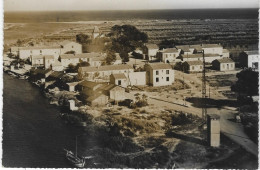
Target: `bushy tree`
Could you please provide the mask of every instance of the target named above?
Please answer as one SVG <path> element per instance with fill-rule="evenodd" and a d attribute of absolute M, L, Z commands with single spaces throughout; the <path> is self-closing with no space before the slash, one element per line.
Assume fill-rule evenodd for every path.
<path fill-rule="evenodd" d="M 110 65 L 111 64 L 116 60 L 116 57 L 114 53 L 109 52 L 107 55 L 106 59 L 104 60 L 106 60 L 106 64 Z"/>
<path fill-rule="evenodd" d="M 84 34 L 80 33 L 82 34 L 77 34 L 76 37 L 76 41 L 81 44 L 86 44 L 90 42 L 90 37 L 88 35 Z"/>
<path fill-rule="evenodd" d="M 259 73 L 254 71 L 253 72 L 251 68 L 243 70 L 242 71 L 236 74 L 236 76 L 238 79 L 235 84 L 231 86 L 231 90 L 238 93 L 240 96 L 241 94 L 246 95 L 252 97 L 254 95 L 258 95 L 258 87 Z"/>
<path fill-rule="evenodd" d="M 141 47 L 142 49 L 144 42 L 145 44 L 148 40 L 148 37 L 146 33 L 142 32 L 135 27 L 135 26 L 130 25 L 126 25 L 118 26 L 120 25 L 116 25 L 112 27 L 111 31 L 108 35 L 110 36 L 112 41 L 111 46 L 111 51 L 119 53 L 124 62 L 125 62 L 129 61 L 128 54 L 130 52 L 134 50 L 139 47 Z"/>

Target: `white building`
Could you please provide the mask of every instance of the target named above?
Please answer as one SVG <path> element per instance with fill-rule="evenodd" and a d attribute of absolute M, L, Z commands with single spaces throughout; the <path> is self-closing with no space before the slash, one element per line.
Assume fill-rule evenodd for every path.
<path fill-rule="evenodd" d="M 186 72 L 192 73 L 195 72 L 202 72 L 203 68 L 203 62 L 199 60 L 197 61 L 187 61 L 183 63 L 185 69 L 188 69 L 186 70 L 184 71 Z"/>
<path fill-rule="evenodd" d="M 170 64 L 162 63 L 150 63 L 145 65 L 145 69 L 147 72 L 147 81 L 149 85 L 156 86 L 161 86 L 172 85 L 172 84 L 174 81 L 174 70 L 173 70 L 171 65 Z"/>
<path fill-rule="evenodd" d="M 158 50 L 159 52 L 159 47 L 155 44 L 146 44 L 144 50 L 145 48 L 145 53 L 147 56 L 149 61 L 157 59 L 157 57 L 156 57 Z"/>
<path fill-rule="evenodd" d="M 245 51 L 245 52 L 247 55 L 247 66 L 248 68 L 252 68 L 254 70 L 258 70 L 259 62 L 259 55 L 258 51 Z"/>
<path fill-rule="evenodd" d="M 110 75 L 113 74 L 117 74 L 124 73 L 127 75 L 130 73 L 134 72 L 134 68 L 128 65 L 122 64 L 124 65 L 109 65 L 97 67 L 79 67 L 78 72 L 79 77 L 84 79 L 91 80 L 101 79 L 105 81 L 109 81 L 110 79 Z"/>
<path fill-rule="evenodd" d="M 76 53 L 82 53 L 82 45 L 75 42 L 67 41 L 65 41 L 61 43 L 57 46 L 53 46 L 35 47 L 20 47 L 18 48 L 19 58 L 24 59 L 30 58 L 31 56 L 36 55 L 53 55 L 55 59 L 58 59 L 59 55 L 64 54 L 67 52 L 72 52 L 72 51 Z"/>
<path fill-rule="evenodd" d="M 175 48 L 168 48 L 166 49 L 160 50 L 158 53 L 158 58 L 159 58 L 161 62 L 166 63 L 171 63 L 179 61 L 180 60 L 176 58 L 179 56 L 180 52 L 181 51 Z"/>
<path fill-rule="evenodd" d="M 218 59 L 213 61 L 212 64 L 213 68 L 218 70 L 221 71 L 226 71 L 235 70 L 235 63 L 232 59 L 228 58 L 221 58 L 223 59 Z"/>

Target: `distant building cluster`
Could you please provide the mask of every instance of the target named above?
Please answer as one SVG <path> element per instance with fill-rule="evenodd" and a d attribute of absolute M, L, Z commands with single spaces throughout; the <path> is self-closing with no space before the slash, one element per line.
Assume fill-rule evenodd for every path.
<path fill-rule="evenodd" d="M 78 81 L 67 83 L 68 91 L 80 91 L 85 101 L 91 105 L 101 105 L 106 104 L 109 100 L 120 101 L 125 99 L 125 88 L 132 86 L 153 86 L 157 87 L 173 85 L 175 79 L 173 67 L 177 63 L 181 63 L 186 73 L 203 72 L 203 56 L 207 65 L 211 65 L 212 69 L 220 71 L 229 71 L 235 69 L 235 63 L 230 57 L 229 51 L 225 49 L 219 44 L 180 45 L 171 48 L 159 49 L 158 45 L 154 44 L 145 44 L 144 48 L 133 51 L 142 55 L 146 62 L 141 69 L 137 70 L 135 65 L 131 65 L 127 63 L 123 63 L 119 54 L 115 52 L 115 61 L 110 65 L 106 65 L 106 61 L 107 54 L 102 52 L 82 53 L 82 45 L 72 41 L 63 41 L 58 46 L 38 47 L 12 47 L 9 52 L 21 59 L 29 61 L 34 69 L 34 74 L 39 75 L 41 83 L 45 83 L 45 87 L 51 84 L 53 80 L 61 79 L 67 69 L 71 66 L 78 66 L 76 72 L 72 74 L 77 76 Z M 246 51 L 240 54 L 240 60 L 244 67 L 250 67 L 258 71 L 258 64 L 259 60 L 257 51 Z M 92 40 L 102 36 L 98 27 L 94 27 L 92 34 Z M 78 65 L 81 63 L 87 63 L 87 65 Z"/>

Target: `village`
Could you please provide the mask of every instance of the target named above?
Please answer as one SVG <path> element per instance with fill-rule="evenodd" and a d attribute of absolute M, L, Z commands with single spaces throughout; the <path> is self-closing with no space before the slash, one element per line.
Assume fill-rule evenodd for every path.
<path fill-rule="evenodd" d="M 258 51 L 244 51 L 239 54 L 239 62 L 231 60 L 229 51 L 220 44 L 206 44 L 176 45 L 172 47 L 160 48 L 158 44 L 139 41 L 140 45 L 126 54 L 113 51 L 95 50 L 95 52 L 83 52 L 84 46 L 80 41 L 73 41 L 71 36 L 69 40 L 57 41 L 55 45 L 49 46 L 13 46 L 4 56 L 4 71 L 13 76 L 28 80 L 41 88 L 45 96 L 50 99 L 50 103 L 61 107 L 61 118 L 71 124 L 88 127 L 89 117 L 93 118 L 92 122 L 100 126 L 108 122 L 109 126 L 118 126 L 123 136 L 130 137 L 135 143 L 146 147 L 143 153 L 152 153 L 153 144 L 151 139 L 165 146 L 169 151 L 173 151 L 180 139 L 176 142 L 164 133 L 174 136 L 175 132 L 202 140 L 206 139 L 206 130 L 196 128 L 204 122 L 202 112 L 203 107 L 196 107 L 195 99 L 203 97 L 203 71 L 206 71 L 205 92 L 205 98 L 217 101 L 236 100 L 236 94 L 229 87 L 237 81 L 236 74 L 248 67 L 258 73 Z M 230 111 L 209 119 L 220 121 L 220 125 L 224 122 L 225 126 L 216 128 L 217 133 L 208 144 L 214 147 L 221 147 L 223 153 L 227 153 L 226 146 L 222 146 L 220 139 L 220 131 L 239 134 L 242 126 L 237 124 L 241 119 L 237 114 L 237 108 L 224 103 L 222 107 Z M 110 46 L 109 42 L 99 40 L 107 38 L 109 33 L 103 34 L 96 25 L 87 41 L 102 43 L 104 47 Z M 195 156 L 193 162 L 180 161 L 174 165 L 184 168 L 192 166 L 195 160 Z M 256 151 L 246 144 L 237 142 L 251 153 L 256 155 Z M 169 168 L 170 162 L 165 166 L 160 166 L 160 161 L 151 167 Z M 228 126 L 227 118 L 234 118 L 235 122 Z M 190 126 L 182 122 L 184 120 L 192 122 Z M 203 148 L 198 154 L 208 154 Z M 174 126 L 174 118 L 181 120 Z M 206 166 L 199 163 L 192 168 Z M 215 159 L 221 157 L 221 153 L 212 157 Z M 209 109 L 215 112 L 218 106 Z M 234 127 L 234 131 L 230 131 L 230 126 Z M 239 139 L 230 138 L 235 141 L 239 141 Z M 208 157 L 204 159 L 212 159 Z"/>

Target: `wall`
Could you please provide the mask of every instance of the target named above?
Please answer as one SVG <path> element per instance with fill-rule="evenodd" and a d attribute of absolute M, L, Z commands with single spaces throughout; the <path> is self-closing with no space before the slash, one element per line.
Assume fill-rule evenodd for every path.
<path fill-rule="evenodd" d="M 77 65 L 79 62 L 79 58 L 72 58 L 70 59 L 61 59 L 61 63 L 63 67 L 68 67 L 69 64 Z"/>
<path fill-rule="evenodd" d="M 203 48 L 204 50 L 204 54 L 217 54 L 222 55 L 223 49 L 223 47 L 216 47 L 212 48 Z"/>
<path fill-rule="evenodd" d="M 55 59 L 59 59 L 58 58 L 60 54 L 60 49 L 33 49 L 31 50 L 20 50 L 19 53 L 19 58 L 24 59 L 26 59 L 33 55 L 53 55 Z"/>
<path fill-rule="evenodd" d="M 125 89 L 124 88 L 116 87 L 114 89 L 110 90 L 110 99 L 117 101 L 121 101 L 125 100 Z"/>
<path fill-rule="evenodd" d="M 138 86 L 142 86 L 146 85 L 146 72 L 131 72 L 133 73 L 129 73 L 128 80 L 128 85 L 134 86 L 132 85 Z"/>
<path fill-rule="evenodd" d="M 193 65 L 189 66 L 189 72 L 202 72 L 203 68 L 203 65 Z"/>
<path fill-rule="evenodd" d="M 56 61 L 53 59 L 44 59 L 44 63 L 45 69 L 50 68 L 51 64 L 52 64 Z"/>
<path fill-rule="evenodd" d="M 253 63 L 257 63 L 255 62 L 259 63 L 259 56 L 257 55 L 248 55 L 248 67 L 252 67 L 251 68 L 253 67 Z"/>
<path fill-rule="evenodd" d="M 235 63 L 221 63 L 220 66 L 220 71 L 224 71 L 233 70 L 235 69 Z"/>

